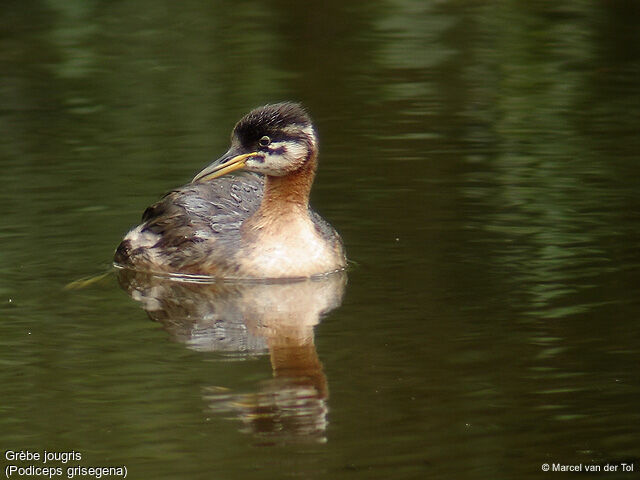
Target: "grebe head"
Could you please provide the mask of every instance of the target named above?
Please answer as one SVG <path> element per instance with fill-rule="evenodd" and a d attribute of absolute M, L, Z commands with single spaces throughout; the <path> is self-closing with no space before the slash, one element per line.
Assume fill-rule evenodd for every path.
<path fill-rule="evenodd" d="M 236 170 L 242 169 L 276 177 L 284 176 L 298 170 L 303 166 L 314 160 L 317 154 L 317 139 L 315 129 L 308 114 L 299 104 L 289 102 L 268 105 L 252 110 L 237 123 L 232 133 L 230 149 L 221 157 L 196 175 L 192 182 L 202 182 L 216 178 Z"/>

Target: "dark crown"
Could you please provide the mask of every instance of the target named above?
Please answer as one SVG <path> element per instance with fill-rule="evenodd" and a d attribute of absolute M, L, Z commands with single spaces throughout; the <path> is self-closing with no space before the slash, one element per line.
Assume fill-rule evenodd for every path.
<path fill-rule="evenodd" d="M 265 135 L 273 135 L 287 127 L 293 126 L 297 126 L 301 128 L 312 125 L 310 117 L 301 105 L 297 103 L 287 102 L 267 105 L 254 109 L 242 118 L 236 125 L 234 129 L 234 134 L 244 141 L 254 141 Z"/>

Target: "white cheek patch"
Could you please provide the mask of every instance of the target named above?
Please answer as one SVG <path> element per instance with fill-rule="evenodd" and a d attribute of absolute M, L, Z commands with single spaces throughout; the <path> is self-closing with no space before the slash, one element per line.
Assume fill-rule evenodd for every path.
<path fill-rule="evenodd" d="M 281 141 L 279 142 L 274 142 L 269 145 L 269 153 L 261 155 L 262 162 L 249 159 L 246 164 L 249 170 L 269 175 L 281 176 L 286 174 L 297 168 L 307 158 L 308 150 L 306 145 L 299 143 Z"/>
<path fill-rule="evenodd" d="M 313 146 L 314 148 L 317 147 L 317 143 L 316 134 L 313 126 L 309 125 L 301 129 L 299 126 L 294 126 L 286 127 L 283 131 L 284 133 L 297 135 L 301 132 L 304 134 Z"/>
<path fill-rule="evenodd" d="M 314 130 L 312 126 L 308 126 L 302 129 L 302 131 L 307 137 L 311 142 L 314 148 L 317 146 L 316 135 Z"/>
<path fill-rule="evenodd" d="M 308 154 L 308 150 L 307 145 L 300 143 L 289 143 L 286 148 L 284 156 L 291 162 L 295 162 L 296 160 L 303 161 L 305 160 Z"/>

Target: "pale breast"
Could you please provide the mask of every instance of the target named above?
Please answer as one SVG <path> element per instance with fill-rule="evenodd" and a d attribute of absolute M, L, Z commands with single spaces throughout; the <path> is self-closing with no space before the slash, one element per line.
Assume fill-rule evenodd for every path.
<path fill-rule="evenodd" d="M 240 254 L 245 258 L 238 258 L 238 263 L 243 266 L 242 270 L 253 272 L 251 276 L 257 276 L 265 278 L 306 277 L 330 272 L 344 268 L 345 264 L 344 255 L 340 244 L 338 249 L 322 235 L 309 216 L 292 216 L 281 218 L 254 233 L 253 237 L 256 241 L 249 242 Z"/>

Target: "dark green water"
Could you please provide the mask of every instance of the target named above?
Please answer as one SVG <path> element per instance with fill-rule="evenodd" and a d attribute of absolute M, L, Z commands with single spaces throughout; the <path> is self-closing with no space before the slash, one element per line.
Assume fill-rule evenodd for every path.
<path fill-rule="evenodd" d="M 640 470 L 640 52 L 639 7 L 635 1 L 500 2 L 399 0 L 360 2 L 187 2 L 6 1 L 0 7 L 0 449 L 81 452 L 83 459 L 65 465 L 127 466 L 129 478 L 203 479 L 340 478 L 526 479 L 542 477 L 541 464 L 634 464 L 635 472 L 606 478 L 633 478 Z M 313 195 L 313 206 L 341 232 L 353 263 L 341 306 L 319 320 L 319 306 L 340 303 L 341 291 L 330 299 L 312 292 L 259 291 L 223 292 L 157 285 L 165 304 L 147 303 L 154 321 L 120 288 L 114 274 L 82 289 L 64 289 L 72 281 L 106 271 L 121 236 L 163 192 L 186 181 L 225 149 L 233 123 L 253 106 L 287 99 L 302 101 L 314 116 L 321 136 L 321 165 Z M 224 331 L 191 309 L 193 294 L 236 321 Z M 263 319 L 294 297 L 301 324 Z M 253 311 L 233 295 L 252 299 Z M 2 461 L 25 467 L 35 462 Z"/>

